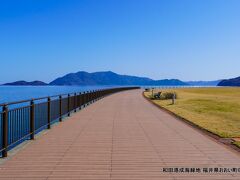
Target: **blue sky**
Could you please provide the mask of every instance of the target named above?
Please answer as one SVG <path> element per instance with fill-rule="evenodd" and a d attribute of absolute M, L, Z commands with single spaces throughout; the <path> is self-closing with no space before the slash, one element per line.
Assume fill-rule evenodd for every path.
<path fill-rule="evenodd" d="M 48 82 L 67 73 L 83 70 L 91 72 L 110 70 L 122 74 L 145 76 L 155 79 L 176 78 L 183 80 L 212 80 L 240 76 L 240 0 L 234 0 L 38 0 L 10 0 L 6 1 L 0 0 L 0 60 L 1 64 L 0 77 L 0 83 L 22 79 L 27 80 L 42 80 Z"/>

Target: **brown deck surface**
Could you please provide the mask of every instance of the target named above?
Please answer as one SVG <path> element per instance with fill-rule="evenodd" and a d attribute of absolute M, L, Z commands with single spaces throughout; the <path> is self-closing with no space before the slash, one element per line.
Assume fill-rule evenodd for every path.
<path fill-rule="evenodd" d="M 31 142 L 6 161 L 0 165 L 0 179 L 44 180 L 79 179 L 88 180 L 92 179 L 99 180 L 109 180 L 107 179 L 122 180 L 128 179 L 134 180 L 181 179 L 240 179 L 240 173 L 169 173 L 163 172 L 163 168 L 169 167 L 188 168 L 222 167 L 229 168 L 240 168 L 240 156 L 235 152 L 192 128 L 155 107 L 143 98 L 140 90 L 133 90 L 119 93 L 109 96 L 74 114 L 67 120 L 56 126 L 36 140 Z"/>

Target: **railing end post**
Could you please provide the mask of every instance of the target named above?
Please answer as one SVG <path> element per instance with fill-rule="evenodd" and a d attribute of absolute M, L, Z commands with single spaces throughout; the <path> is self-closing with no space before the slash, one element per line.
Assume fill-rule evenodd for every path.
<path fill-rule="evenodd" d="M 2 149 L 3 147 L 2 155 L 3 159 L 5 157 L 7 157 L 8 145 L 8 106 L 6 105 L 4 105 L 2 111 L 3 109 L 3 122 L 2 129 L 3 127 L 2 132 L 3 134 L 2 139 L 3 137 L 2 142 Z"/>

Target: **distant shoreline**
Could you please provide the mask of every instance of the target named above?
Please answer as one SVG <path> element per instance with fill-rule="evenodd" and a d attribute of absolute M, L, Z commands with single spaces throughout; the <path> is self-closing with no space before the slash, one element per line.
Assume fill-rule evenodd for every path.
<path fill-rule="evenodd" d="M 98 85 L 99 86 L 136 86 L 134 85 L 141 86 L 196 86 L 210 87 L 215 86 L 231 86 L 236 87 L 240 86 L 240 77 L 236 78 L 223 80 L 203 81 L 184 81 L 177 79 L 164 79 L 156 80 L 146 77 L 142 77 L 127 75 L 122 75 L 111 71 L 107 71 L 97 72 L 91 73 L 83 71 L 79 71 L 79 72 L 67 74 L 62 77 L 59 77 L 52 81 L 48 83 L 38 80 L 28 82 L 28 81 L 23 80 L 7 83 L 1 85 L 14 86 L 89 86 L 93 85 L 94 86 Z"/>

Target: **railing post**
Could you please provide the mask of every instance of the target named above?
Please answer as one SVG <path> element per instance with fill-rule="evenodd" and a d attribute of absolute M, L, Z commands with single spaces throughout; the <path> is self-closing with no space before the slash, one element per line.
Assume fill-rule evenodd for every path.
<path fill-rule="evenodd" d="M 78 94 L 74 93 L 74 112 L 78 111 L 77 110 L 77 95 Z"/>
<path fill-rule="evenodd" d="M 94 91 L 92 91 L 92 104 L 94 101 Z"/>
<path fill-rule="evenodd" d="M 70 94 L 68 94 L 68 116 L 70 116 Z"/>
<path fill-rule="evenodd" d="M 83 92 L 82 95 L 82 103 L 83 109 L 85 107 L 84 103 L 85 105 L 85 92 Z"/>
<path fill-rule="evenodd" d="M 90 101 L 90 94 L 88 90 L 87 92 L 87 105 L 89 105 Z"/>
<path fill-rule="evenodd" d="M 78 107 L 80 111 L 81 108 L 81 91 L 78 96 Z"/>
<path fill-rule="evenodd" d="M 88 94 L 88 104 L 91 104 L 91 91 L 89 91 Z"/>
<path fill-rule="evenodd" d="M 59 121 L 62 122 L 62 96 L 60 94 L 59 99 Z"/>
<path fill-rule="evenodd" d="M 86 91 L 85 94 L 85 108 L 88 104 L 88 91 Z"/>
<path fill-rule="evenodd" d="M 97 90 L 97 100 L 101 99 L 100 98 L 100 92 L 101 91 Z"/>
<path fill-rule="evenodd" d="M 48 98 L 48 129 L 52 128 L 51 127 L 51 100 L 49 96 Z"/>
<path fill-rule="evenodd" d="M 31 100 L 30 105 L 30 139 L 33 140 L 34 140 L 35 131 L 34 112 L 35 107 L 34 104 L 34 100 Z"/>
<path fill-rule="evenodd" d="M 87 90 L 85 93 L 85 98 L 84 107 L 88 106 L 87 105 Z"/>
<path fill-rule="evenodd" d="M 3 133 L 2 139 L 3 137 L 2 141 L 2 145 L 4 150 L 2 152 L 2 157 L 7 157 L 8 140 L 8 108 L 5 104 L 3 107 L 3 124 L 2 129 L 3 127 L 2 131 Z"/>
<path fill-rule="evenodd" d="M 96 96 L 95 98 L 95 93 L 97 92 L 93 91 L 93 102 L 95 102 Z"/>
<path fill-rule="evenodd" d="M 87 104 L 91 104 L 91 91 L 89 91 L 88 99 L 89 103 Z"/>
<path fill-rule="evenodd" d="M 92 94 L 90 90 L 89 92 L 89 104 L 93 103 L 91 101 L 91 94 Z"/>
<path fill-rule="evenodd" d="M 85 94 L 85 106 L 83 107 L 86 107 L 88 102 L 88 91 L 86 91 Z"/>

